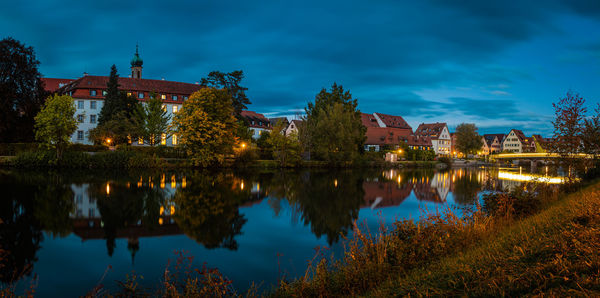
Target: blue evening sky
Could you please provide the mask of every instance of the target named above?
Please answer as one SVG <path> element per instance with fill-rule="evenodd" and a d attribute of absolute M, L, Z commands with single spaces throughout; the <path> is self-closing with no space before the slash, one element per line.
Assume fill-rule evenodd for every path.
<path fill-rule="evenodd" d="M 579 92 L 591 107 L 600 101 L 600 1 L 494 1 L 241 1 L 38 1 L 1 1 L 0 6 L 0 39 L 9 36 L 35 48 L 44 77 L 79 78 L 84 71 L 94 75 L 108 75 L 111 64 L 116 64 L 121 76 L 129 76 L 129 62 L 138 42 L 144 63 L 143 77 L 195 83 L 213 70 L 228 71 L 240 69 L 247 75 L 244 84 L 253 103 L 249 108 L 269 116 L 296 116 L 319 90 L 336 82 L 352 92 L 362 111 L 402 115 L 414 129 L 422 122 L 447 122 L 452 130 L 460 122 L 475 122 L 480 128 L 480 133 L 507 133 L 510 128 L 520 128 L 528 135 L 534 133 L 551 134 L 552 104 L 569 90 Z"/>

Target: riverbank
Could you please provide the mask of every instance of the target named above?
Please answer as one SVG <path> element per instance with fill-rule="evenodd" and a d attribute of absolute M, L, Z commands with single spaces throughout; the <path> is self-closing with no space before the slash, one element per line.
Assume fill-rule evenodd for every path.
<path fill-rule="evenodd" d="M 411 295 L 458 296 L 467 294 L 477 296 L 519 296 L 525 294 L 545 294 L 553 296 L 594 296 L 600 293 L 600 191 L 600 183 L 596 182 L 576 192 L 554 198 L 551 192 L 543 192 L 542 212 L 520 219 L 513 219 L 507 215 L 491 217 L 477 211 L 468 218 L 444 217 L 430 217 L 418 224 L 408 221 L 397 222 L 392 230 L 373 235 L 367 232 L 357 232 L 355 238 L 349 240 L 342 262 L 331 263 L 325 258 L 313 263 L 306 276 L 290 283 L 282 283 L 273 296 L 339 296 L 356 295 L 379 296 L 406 296 Z M 504 206 L 506 210 L 517 210 L 512 203 Z"/>

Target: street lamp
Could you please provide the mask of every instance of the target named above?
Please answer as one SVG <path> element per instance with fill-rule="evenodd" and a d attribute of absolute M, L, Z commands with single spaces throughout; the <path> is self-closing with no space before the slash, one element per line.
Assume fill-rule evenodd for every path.
<path fill-rule="evenodd" d="M 112 141 L 110 138 L 109 138 L 107 138 L 106 141 L 109 146 Z"/>

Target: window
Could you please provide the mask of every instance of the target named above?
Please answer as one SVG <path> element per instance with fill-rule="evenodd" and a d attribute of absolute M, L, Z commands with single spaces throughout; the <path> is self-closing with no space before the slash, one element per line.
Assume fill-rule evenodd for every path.
<path fill-rule="evenodd" d="M 161 99 L 164 100 L 166 99 L 166 95 L 165 94 L 161 94 Z"/>
<path fill-rule="evenodd" d="M 178 96 L 176 95 L 172 95 L 172 100 L 176 101 L 178 98 Z"/>
<path fill-rule="evenodd" d="M 164 132 L 161 136 L 161 145 L 166 145 L 166 135 Z"/>
<path fill-rule="evenodd" d="M 139 92 L 138 94 L 138 98 L 143 99 L 144 97 L 144 93 L 143 92 Z"/>
<path fill-rule="evenodd" d="M 107 91 L 105 90 L 103 90 L 102 93 L 103 96 L 106 96 L 107 95 Z"/>
<path fill-rule="evenodd" d="M 90 123 L 96 123 L 96 115 L 90 115 Z"/>
<path fill-rule="evenodd" d="M 143 145 L 144 144 L 143 137 L 139 137 L 138 139 L 138 143 L 139 145 Z"/>
<path fill-rule="evenodd" d="M 77 120 L 79 123 L 83 123 L 84 121 L 84 115 L 77 115 Z"/>
<path fill-rule="evenodd" d="M 188 96 L 183 96 L 183 99 L 186 100 L 188 99 Z"/>
<path fill-rule="evenodd" d="M 174 134 L 172 136 L 172 145 L 177 145 L 178 139 L 177 141 L 177 136 L 178 135 Z"/>
<path fill-rule="evenodd" d="M 71 96 L 73 95 L 73 91 L 69 91 L 68 93 L 70 97 Z"/>
<path fill-rule="evenodd" d="M 97 107 L 97 102 L 95 101 L 90 101 L 90 109 L 96 109 Z"/>
<path fill-rule="evenodd" d="M 95 209 L 90 208 L 89 211 L 89 218 L 91 218 L 95 217 Z"/>
<path fill-rule="evenodd" d="M 127 96 L 132 96 L 132 93 L 131 92 L 127 92 Z"/>
<path fill-rule="evenodd" d="M 96 96 L 97 95 L 97 91 L 95 90 L 90 90 L 90 96 Z"/>
<path fill-rule="evenodd" d="M 83 140 L 84 136 L 84 131 L 82 130 L 78 130 L 77 133 L 77 140 Z"/>
<path fill-rule="evenodd" d="M 162 106 L 163 111 L 167 112 L 165 111 L 167 111 L 167 107 L 164 103 Z"/>
<path fill-rule="evenodd" d="M 175 113 L 179 112 L 178 111 L 178 106 L 176 105 L 175 104 L 172 108 L 172 112 Z"/>
<path fill-rule="evenodd" d="M 80 100 L 79 102 L 78 100 L 78 109 L 84 109 L 84 101 Z"/>

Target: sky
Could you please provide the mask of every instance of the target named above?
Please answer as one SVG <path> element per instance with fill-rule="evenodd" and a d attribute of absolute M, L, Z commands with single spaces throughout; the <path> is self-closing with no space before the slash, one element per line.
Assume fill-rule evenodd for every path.
<path fill-rule="evenodd" d="M 599 103 L 600 94 L 600 1 L 565 0 L 529 1 L 488 0 L 459 1 L 434 0 L 428 1 L 235 1 L 231 0 L 211 1 L 41 1 L 0 1 L 0 38 L 12 37 L 35 49 L 43 77 L 78 78 L 85 72 L 94 75 L 108 75 L 112 64 L 116 65 L 121 76 L 129 76 L 130 62 L 137 43 L 144 63 L 143 78 L 162 79 L 193 83 L 215 70 L 226 72 L 244 70 L 244 84 L 252 104 L 249 109 L 271 117 L 282 116 L 297 117 L 322 88 L 330 88 L 334 82 L 341 85 L 357 99 L 361 112 L 400 115 L 415 129 L 420 123 L 446 122 L 452 132 L 459 123 L 476 123 L 480 133 L 508 133 L 511 128 L 522 129 L 527 135 L 538 133 L 552 135 L 553 104 L 571 90 L 584 97 L 590 110 Z"/>

